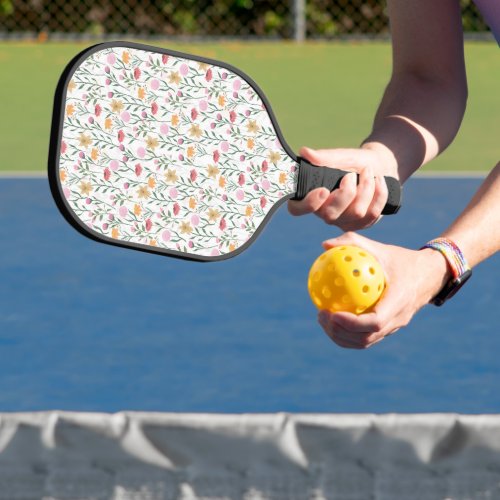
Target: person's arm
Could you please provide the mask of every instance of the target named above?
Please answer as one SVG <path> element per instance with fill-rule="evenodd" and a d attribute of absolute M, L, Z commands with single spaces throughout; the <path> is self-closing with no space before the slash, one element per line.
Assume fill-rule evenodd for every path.
<path fill-rule="evenodd" d="M 333 149 L 313 150 L 303 147 L 299 153 L 312 163 L 353 171 L 360 174 L 360 182 L 356 187 L 355 176 L 345 176 L 339 189 L 330 194 L 326 189 L 320 188 L 309 193 L 303 201 L 289 201 L 289 210 L 294 216 L 313 212 L 330 224 L 334 224 L 345 230 L 354 230 L 369 226 L 378 220 L 387 198 L 387 191 L 381 179 L 385 175 L 397 177 L 402 183 L 419 167 L 433 158 L 447 147 L 456 135 L 465 110 L 467 94 L 459 0 L 404 0 L 389 0 L 388 5 L 393 45 L 393 68 L 392 75 L 376 114 L 372 131 L 359 149 Z"/>
<path fill-rule="evenodd" d="M 321 311 L 318 320 L 330 338 L 340 346 L 360 349 L 369 347 L 409 323 L 416 312 L 436 296 L 451 276 L 447 262 L 441 254 L 433 249 L 411 250 L 400 247 L 387 245 L 370 240 L 355 233 L 347 233 L 337 238 L 326 241 L 323 247 L 328 248 L 339 245 L 352 244 L 360 246 L 373 253 L 382 265 L 386 274 L 387 287 L 381 299 L 372 312 L 358 316 L 343 312 L 333 314 L 326 311 Z M 483 183 L 461 215 L 440 235 L 452 240 L 462 251 L 469 265 L 473 267 L 500 250 L 500 163 L 498 163 Z M 473 286 L 473 281 L 466 285 Z"/>

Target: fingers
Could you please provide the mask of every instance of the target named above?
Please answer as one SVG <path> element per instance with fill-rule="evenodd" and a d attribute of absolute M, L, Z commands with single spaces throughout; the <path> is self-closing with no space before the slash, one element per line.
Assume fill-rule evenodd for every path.
<path fill-rule="evenodd" d="M 298 216 L 317 212 L 329 197 L 330 193 L 327 188 L 319 188 L 314 190 L 307 194 L 305 198 L 299 201 L 293 200 L 288 201 L 288 209 L 291 215 Z"/>
<path fill-rule="evenodd" d="M 368 313 L 357 316 L 350 313 L 331 313 L 328 311 L 320 311 L 318 317 L 318 321 L 323 328 L 326 334 L 338 345 L 345 348 L 360 349 L 365 349 L 371 347 L 379 342 L 399 329 L 392 326 L 391 322 L 386 322 L 376 313 Z"/>
<path fill-rule="evenodd" d="M 289 212 L 293 215 L 304 215 L 308 213 L 314 213 L 329 224 L 336 225 L 345 231 L 361 229 L 369 227 L 378 221 L 387 200 L 388 193 L 383 176 L 375 175 L 371 164 L 373 160 L 370 156 L 371 152 L 353 149 L 335 149 L 315 150 L 305 147 L 300 150 L 300 155 L 315 165 L 333 167 L 354 172 L 345 175 L 340 184 L 339 188 L 330 193 L 325 189 L 317 189 L 308 194 L 302 201 L 289 201 L 288 206 Z M 357 182 L 356 173 L 360 174 Z"/>

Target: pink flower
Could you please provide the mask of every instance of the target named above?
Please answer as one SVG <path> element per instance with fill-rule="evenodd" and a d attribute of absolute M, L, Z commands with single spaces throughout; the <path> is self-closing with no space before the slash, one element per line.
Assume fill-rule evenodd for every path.
<path fill-rule="evenodd" d="M 61 147 L 61 153 L 63 154 L 65 153 L 67 148 L 67 144 L 63 141 L 62 140 Z"/>
<path fill-rule="evenodd" d="M 109 53 L 107 57 L 107 62 L 112 65 L 115 63 L 116 59 L 114 54 L 113 53 Z"/>
<path fill-rule="evenodd" d="M 176 188 L 175 187 L 171 187 L 169 191 L 169 194 L 173 199 L 177 198 L 178 194 L 178 192 Z"/>
<path fill-rule="evenodd" d="M 99 117 L 102 111 L 102 109 L 100 105 L 98 104 L 96 104 L 94 112 L 95 112 L 95 116 L 98 117 Z"/>
<path fill-rule="evenodd" d="M 241 187 L 245 182 L 245 177 L 243 173 L 240 173 L 238 179 L 238 183 Z"/>
<path fill-rule="evenodd" d="M 153 224 L 152 223 L 151 219 L 147 218 L 149 219 L 146 219 L 145 225 L 146 231 L 150 231 L 152 227 Z"/>
<path fill-rule="evenodd" d="M 223 152 L 227 152 L 229 149 L 229 143 L 225 141 L 223 141 L 220 146 L 220 147 Z"/>
<path fill-rule="evenodd" d="M 121 129 L 118 133 L 118 140 L 119 142 L 123 142 L 125 135 L 123 131 Z"/>
<path fill-rule="evenodd" d="M 218 249 L 214 248 L 213 250 L 212 248 L 211 254 L 212 256 L 216 256 L 220 255 L 220 251 Z"/>
<path fill-rule="evenodd" d="M 155 102 L 153 102 L 151 106 L 151 110 L 153 115 L 155 115 L 158 111 L 158 104 Z"/>
<path fill-rule="evenodd" d="M 162 56 L 162 63 L 165 64 L 167 63 L 169 56 L 170 55 L 164 54 Z"/>
<path fill-rule="evenodd" d="M 133 76 L 134 74 L 134 79 L 137 80 L 140 78 L 141 74 L 141 70 L 137 67 L 134 69 Z"/>
<path fill-rule="evenodd" d="M 175 216 L 179 214 L 180 208 L 179 204 L 177 203 L 175 203 L 173 207 L 173 213 Z"/>
<path fill-rule="evenodd" d="M 262 182 L 262 187 L 264 190 L 268 190 L 270 186 L 270 183 L 268 179 L 264 179 Z"/>
<path fill-rule="evenodd" d="M 190 172 L 190 179 L 193 183 L 196 180 L 197 176 L 197 171 L 194 169 L 193 168 Z"/>
<path fill-rule="evenodd" d="M 169 128 L 167 124 L 166 123 L 162 123 L 160 127 L 160 132 L 165 135 L 168 134 L 169 130 Z"/>
<path fill-rule="evenodd" d="M 209 68 L 206 73 L 205 78 L 207 82 L 210 82 L 212 78 L 212 72 L 211 68 Z"/>
<path fill-rule="evenodd" d="M 139 147 L 137 150 L 137 156 L 140 158 L 144 158 L 144 157 L 146 153 L 145 149 L 143 147 Z"/>
<path fill-rule="evenodd" d="M 196 120 L 196 119 L 198 115 L 198 112 L 194 107 L 191 111 L 191 118 L 193 121 Z"/>
<path fill-rule="evenodd" d="M 110 165 L 109 165 L 111 170 L 116 171 L 118 168 L 119 164 L 117 160 L 111 160 Z"/>
<path fill-rule="evenodd" d="M 213 159 L 216 164 L 218 162 L 220 158 L 220 154 L 218 150 L 215 150 L 213 154 Z"/>
<path fill-rule="evenodd" d="M 241 80 L 237 79 L 238 80 L 234 80 L 233 85 L 233 90 L 237 91 L 240 90 L 241 86 Z"/>
<path fill-rule="evenodd" d="M 223 217 L 220 221 L 219 228 L 223 231 L 225 230 L 227 226 L 226 222 L 224 218 Z"/>
<path fill-rule="evenodd" d="M 193 214 L 191 218 L 191 224 L 192 222 L 193 226 L 197 226 L 199 224 L 200 220 L 199 216 L 197 214 Z"/>
<path fill-rule="evenodd" d="M 122 205 L 119 209 L 119 214 L 122 218 L 123 217 L 127 216 L 128 212 L 128 210 L 126 206 Z"/>
<path fill-rule="evenodd" d="M 159 80 L 155 79 L 154 78 L 151 82 L 150 86 L 152 90 L 158 90 L 159 86 Z"/>
<path fill-rule="evenodd" d="M 138 178 L 140 176 L 142 172 L 142 168 L 141 163 L 140 165 L 139 163 L 135 165 L 135 173 Z"/>
<path fill-rule="evenodd" d="M 237 116 L 235 111 L 233 110 L 231 110 L 229 115 L 231 123 L 234 123 L 236 119 L 236 115 Z"/>
<path fill-rule="evenodd" d="M 162 233 L 162 237 L 163 241 L 169 241 L 171 237 L 171 234 L 169 230 L 164 230 Z"/>
<path fill-rule="evenodd" d="M 184 63 L 184 64 L 181 65 L 179 70 L 181 75 L 184 76 L 186 76 L 188 73 L 189 69 L 188 65 Z"/>
<path fill-rule="evenodd" d="M 111 170 L 110 172 L 109 168 L 105 168 L 104 173 L 104 178 L 107 182 L 110 179 L 111 175 Z"/>
<path fill-rule="evenodd" d="M 265 207 L 267 203 L 267 200 L 263 195 L 260 200 L 260 204 L 261 208 L 264 208 Z"/>
<path fill-rule="evenodd" d="M 121 115 L 122 120 L 127 123 L 130 119 L 130 113 L 128 111 L 124 111 Z"/>
<path fill-rule="evenodd" d="M 265 159 L 262 163 L 262 168 L 261 166 L 262 172 L 266 172 L 268 169 L 268 163 Z"/>
<path fill-rule="evenodd" d="M 236 192 L 236 198 L 240 201 L 242 201 L 244 198 L 244 191 L 240 189 L 239 188 Z"/>
<path fill-rule="evenodd" d="M 208 105 L 207 101 L 203 100 L 199 102 L 199 107 L 201 111 L 206 111 L 208 107 Z"/>

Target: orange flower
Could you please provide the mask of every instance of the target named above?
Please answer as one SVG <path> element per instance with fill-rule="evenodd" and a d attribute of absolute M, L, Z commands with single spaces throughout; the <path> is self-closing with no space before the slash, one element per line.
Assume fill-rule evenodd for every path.
<path fill-rule="evenodd" d="M 134 213 L 137 217 L 138 216 L 141 214 L 142 210 L 140 205 L 139 204 L 135 204 L 134 207 Z"/>
<path fill-rule="evenodd" d="M 229 250 L 232 251 L 234 251 L 236 247 L 237 246 L 233 243 L 232 242 L 229 246 Z"/>
<path fill-rule="evenodd" d="M 109 130 L 112 126 L 113 123 L 111 117 L 110 119 L 109 117 L 105 119 L 104 125 L 106 130 Z"/>
<path fill-rule="evenodd" d="M 72 116 L 75 110 L 74 105 L 72 104 L 68 104 L 66 107 L 66 112 L 67 116 Z"/>
<path fill-rule="evenodd" d="M 171 119 L 171 122 L 172 126 L 177 126 L 179 122 L 179 118 L 178 115 L 173 115 Z"/>
<path fill-rule="evenodd" d="M 196 201 L 192 196 L 189 201 L 189 207 L 190 209 L 194 209 L 196 206 Z"/>
<path fill-rule="evenodd" d="M 156 186 L 156 182 L 154 178 L 155 177 L 150 177 L 148 180 L 148 185 L 150 188 L 154 188 Z"/>
<path fill-rule="evenodd" d="M 122 61 L 126 64 L 128 64 L 130 60 L 130 56 L 128 52 L 126 51 L 125 50 L 122 54 Z"/>
<path fill-rule="evenodd" d="M 286 182 L 287 178 L 287 174 L 285 172 L 281 172 L 279 176 L 279 183 L 284 184 Z"/>
<path fill-rule="evenodd" d="M 252 215 L 253 211 L 253 209 L 251 205 L 248 205 L 246 208 L 245 214 L 248 218 L 249 217 Z"/>
<path fill-rule="evenodd" d="M 97 149 L 96 148 L 92 148 L 91 153 L 91 157 L 93 161 L 96 161 L 98 157 L 99 153 Z"/>
<path fill-rule="evenodd" d="M 112 230 L 111 234 L 112 238 L 113 238 L 117 239 L 119 235 L 119 233 L 118 228 L 114 227 Z"/>
<path fill-rule="evenodd" d="M 247 148 L 252 149 L 253 149 L 255 144 L 253 139 L 251 138 L 247 140 Z"/>
<path fill-rule="evenodd" d="M 155 239 L 151 239 L 153 240 L 150 240 L 149 245 L 152 246 L 157 246 L 157 243 Z"/>
<path fill-rule="evenodd" d="M 221 176 L 219 179 L 219 186 L 222 188 L 224 188 L 226 183 L 225 178 Z"/>
<path fill-rule="evenodd" d="M 61 170 L 59 174 L 59 175 L 61 182 L 64 182 L 66 180 L 67 174 L 65 170 Z"/>
<path fill-rule="evenodd" d="M 224 107 L 226 102 L 225 101 L 225 96 L 223 95 L 219 95 L 218 99 L 218 103 L 220 107 Z"/>
<path fill-rule="evenodd" d="M 193 146 L 189 146 L 187 149 L 187 154 L 188 158 L 192 158 L 195 154 L 195 150 Z"/>
<path fill-rule="evenodd" d="M 145 97 L 145 89 L 143 87 L 139 87 L 138 92 L 138 96 L 140 99 L 144 99 Z"/>

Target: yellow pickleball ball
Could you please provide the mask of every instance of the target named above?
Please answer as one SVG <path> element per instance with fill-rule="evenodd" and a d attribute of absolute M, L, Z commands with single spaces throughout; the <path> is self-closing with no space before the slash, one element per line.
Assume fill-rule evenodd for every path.
<path fill-rule="evenodd" d="M 318 257 L 311 267 L 308 278 L 308 290 L 314 304 L 320 309 L 325 309 L 333 312 L 346 311 L 359 314 L 369 311 L 377 302 L 382 294 L 385 287 L 385 279 L 382 267 L 375 257 L 365 250 L 355 246 L 339 246 L 328 250 Z"/>

